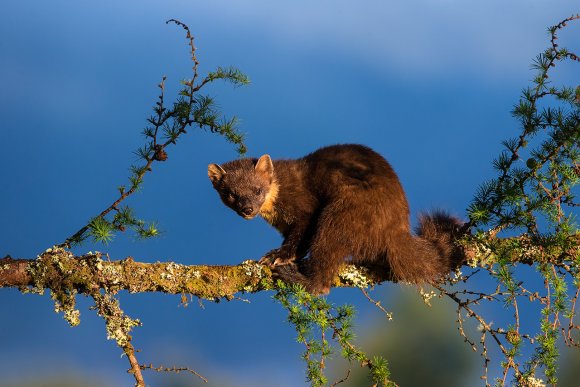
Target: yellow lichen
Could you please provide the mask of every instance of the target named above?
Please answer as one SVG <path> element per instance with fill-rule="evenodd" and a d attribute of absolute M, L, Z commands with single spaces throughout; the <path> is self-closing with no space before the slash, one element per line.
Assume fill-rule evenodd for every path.
<path fill-rule="evenodd" d="M 346 265 L 340 270 L 339 277 L 347 283 L 351 284 L 356 287 L 365 288 L 372 284 L 372 280 L 368 276 L 369 274 L 367 269 L 363 268 L 356 267 L 355 265 Z"/>
<path fill-rule="evenodd" d="M 246 276 L 251 277 L 262 278 L 263 272 L 263 268 L 264 266 L 256 261 L 252 260 L 246 260 L 241 263 L 242 270 L 243 269 Z"/>
<path fill-rule="evenodd" d="M 432 306 L 431 304 L 431 300 L 438 295 L 436 294 L 434 290 L 426 292 L 422 287 L 419 290 L 419 292 L 422 297 L 425 304 L 430 307 Z"/>
<path fill-rule="evenodd" d="M 74 310 L 68 310 L 64 312 L 64 317 L 67 322 L 72 326 L 78 326 L 80 323 L 80 311 L 76 309 L 72 309 Z"/>
<path fill-rule="evenodd" d="M 521 386 L 524 387 L 544 387 L 547 385 L 546 384 L 543 380 L 536 378 L 532 376 L 528 376 L 527 378 L 523 379 Z"/>

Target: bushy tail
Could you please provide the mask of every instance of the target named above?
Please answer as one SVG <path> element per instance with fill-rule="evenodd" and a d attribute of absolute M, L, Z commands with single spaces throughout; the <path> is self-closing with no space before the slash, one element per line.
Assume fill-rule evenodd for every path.
<path fill-rule="evenodd" d="M 396 244 L 390 249 L 389 262 L 391 277 L 395 280 L 417 283 L 431 282 L 440 278 L 462 264 L 465 260 L 463 249 L 454 242 L 464 233 L 463 227 L 464 223 L 444 212 L 440 211 L 420 215 L 418 225 L 415 231 L 417 236 L 413 236 L 409 234 L 401 235 Z"/>
<path fill-rule="evenodd" d="M 466 260 L 463 249 L 455 243 L 456 239 L 460 237 L 465 233 L 464 226 L 464 222 L 454 217 L 443 211 L 433 211 L 435 212 L 421 214 L 419 217 L 419 223 L 415 230 L 418 237 L 427 242 L 436 250 L 440 267 L 439 273 L 442 275 L 461 266 Z"/>

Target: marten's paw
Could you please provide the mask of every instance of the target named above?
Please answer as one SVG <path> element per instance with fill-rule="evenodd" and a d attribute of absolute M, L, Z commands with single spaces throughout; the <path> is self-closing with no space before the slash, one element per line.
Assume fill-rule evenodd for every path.
<path fill-rule="evenodd" d="M 296 265 L 296 256 L 286 253 L 283 249 L 279 248 L 270 251 L 262 257 L 259 261 L 259 263 L 268 266 L 272 268 L 279 266 L 292 265 Z"/>
<path fill-rule="evenodd" d="M 311 280 L 299 271 L 298 266 L 294 263 L 272 267 L 272 276 L 274 280 L 279 279 L 288 284 L 298 283 L 304 286 L 305 289 L 311 294 L 315 296 L 325 295 L 329 293 L 330 289 L 330 286 L 324 286 Z"/>

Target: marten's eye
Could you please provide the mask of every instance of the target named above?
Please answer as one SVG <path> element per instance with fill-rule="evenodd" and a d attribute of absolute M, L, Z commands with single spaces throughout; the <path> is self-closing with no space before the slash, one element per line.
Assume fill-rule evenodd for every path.
<path fill-rule="evenodd" d="M 257 195 L 261 195 L 263 193 L 263 189 L 258 187 L 258 188 L 255 189 L 255 194 Z"/>
<path fill-rule="evenodd" d="M 230 193 L 227 194 L 227 200 L 230 202 L 234 202 L 235 200 L 234 194 L 230 192 Z"/>

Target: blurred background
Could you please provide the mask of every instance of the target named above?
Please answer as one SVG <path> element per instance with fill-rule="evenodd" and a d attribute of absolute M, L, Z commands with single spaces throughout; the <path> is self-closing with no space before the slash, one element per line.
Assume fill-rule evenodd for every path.
<path fill-rule="evenodd" d="M 156 86 L 166 74 L 167 100 L 175 96 L 181 79 L 190 77 L 189 53 L 182 29 L 164 22 L 174 17 L 188 24 L 195 36 L 202 75 L 220 66 L 235 65 L 251 78 L 250 86 L 235 88 L 217 83 L 206 88 L 227 115 L 239 116 L 251 157 L 268 153 L 274 158 L 298 158 L 326 144 L 365 143 L 384 155 L 397 171 L 408 196 L 414 220 L 420 210 L 442 208 L 462 217 L 479 183 L 495 175 L 490 162 L 501 150 L 501 141 L 517 134 L 518 126 L 509 112 L 535 73 L 529 69 L 533 58 L 549 44 L 546 28 L 580 10 L 569 1 L 493 0 L 479 3 L 451 0 L 395 1 L 246 1 L 61 1 L 41 2 L 22 0 L 3 4 L 0 22 L 0 131 L 3 146 L 0 155 L 0 256 L 31 258 L 75 232 L 116 198 L 118 185 L 126 184 L 135 149 L 143 143 L 141 132 L 159 93 Z M 238 301 L 181 305 L 178 295 L 120 293 L 121 305 L 129 315 L 144 322 L 133 334 L 140 362 L 190 367 L 210 379 L 207 385 L 192 376 L 144 373 L 150 386 L 305 386 L 305 368 L 300 358 L 302 350 L 281 306 L 271 299 L 272 292 L 245 296 L 251 303 Z M 170 261 L 186 264 L 236 264 L 246 259 L 256 259 L 282 242 L 276 231 L 260 219 L 246 221 L 222 205 L 207 178 L 207 164 L 236 158 L 235 148 L 216 135 L 193 129 L 168 151 L 169 158 L 146 176 L 143 189 L 127 201 L 143 219 L 156 220 L 164 233 L 155 240 L 137 241 L 130 235 L 120 235 L 108 246 L 85 244 L 74 252 L 103 251 L 116 260 L 130 255 L 143 262 Z M 90 308 L 91 302 L 80 296 L 81 325 L 72 329 L 55 311 L 49 296 L 23 295 L 12 289 L 0 290 L 0 386 L 126 386 L 134 383 L 120 349 L 106 338 L 104 323 Z M 357 341 L 369 355 L 382 354 L 390 361 L 393 378 L 402 386 L 463 386 L 480 384 L 483 360 L 458 334 L 454 306 L 445 299 L 435 299 L 429 309 L 414 288 L 384 283 L 372 293 L 395 317 L 390 323 L 358 290 L 334 289 L 328 299 L 337 304 L 350 303 L 357 307 Z M 363 386 L 370 384 L 357 365 L 340 362 L 338 353 L 328 367 L 331 380 L 340 380 L 352 368 L 351 377 L 342 385 Z M 563 350 L 560 386 L 573 386 L 580 358 Z M 559 34 L 561 45 L 580 50 L 580 23 L 572 24 Z M 578 86 L 578 65 L 558 67 L 552 81 Z M 537 324 L 537 311 L 531 308 L 523 318 Z M 497 355 L 489 377 L 500 376 Z M 468 324 L 473 340 L 479 340 L 474 327 Z"/>

